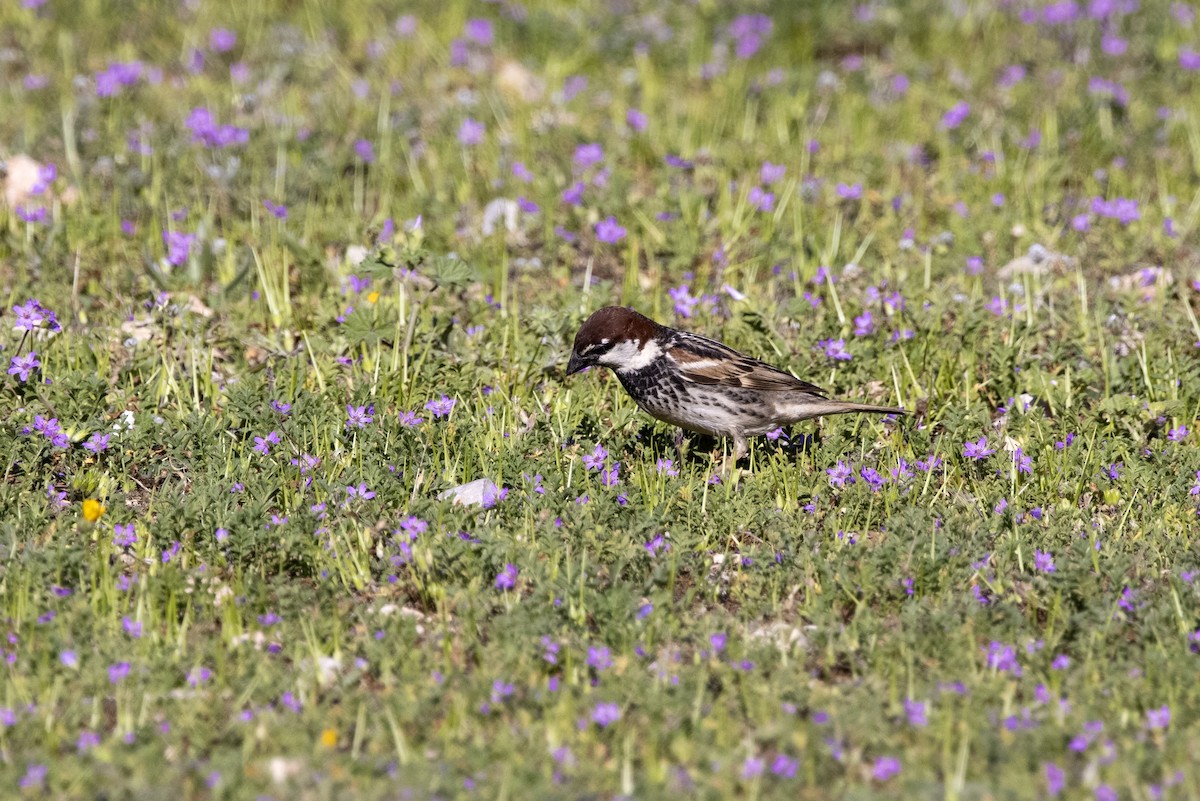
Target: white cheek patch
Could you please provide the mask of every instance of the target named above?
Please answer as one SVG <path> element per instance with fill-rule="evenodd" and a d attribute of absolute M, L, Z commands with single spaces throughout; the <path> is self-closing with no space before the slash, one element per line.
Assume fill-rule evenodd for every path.
<path fill-rule="evenodd" d="M 658 344 L 653 341 L 647 342 L 643 345 L 639 340 L 627 340 L 617 344 L 599 359 L 599 363 L 622 372 L 637 371 L 645 368 L 661 356 L 662 350 Z"/>

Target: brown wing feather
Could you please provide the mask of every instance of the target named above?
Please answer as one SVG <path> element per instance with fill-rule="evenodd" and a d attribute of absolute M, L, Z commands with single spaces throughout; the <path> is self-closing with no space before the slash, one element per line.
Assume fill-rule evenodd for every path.
<path fill-rule="evenodd" d="M 824 397 L 824 390 L 765 363 L 742 354 L 717 341 L 691 334 L 680 337 L 665 353 L 676 363 L 684 378 L 699 384 L 736 386 L 765 391 L 801 391 Z"/>

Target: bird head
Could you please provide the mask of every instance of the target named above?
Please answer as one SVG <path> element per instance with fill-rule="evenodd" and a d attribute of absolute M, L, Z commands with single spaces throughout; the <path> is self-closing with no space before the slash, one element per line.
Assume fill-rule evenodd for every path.
<path fill-rule="evenodd" d="M 589 367 L 599 365 L 617 370 L 635 365 L 646 356 L 645 346 L 659 335 L 663 327 L 648 318 L 628 308 L 611 306 L 597 310 L 586 320 L 577 333 L 567 368 L 567 375 L 572 375 Z"/>

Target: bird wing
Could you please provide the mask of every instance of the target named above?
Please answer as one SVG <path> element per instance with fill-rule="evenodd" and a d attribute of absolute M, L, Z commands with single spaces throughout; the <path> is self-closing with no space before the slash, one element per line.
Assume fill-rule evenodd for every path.
<path fill-rule="evenodd" d="M 825 391 L 788 373 L 740 353 L 719 342 L 694 334 L 680 332 L 673 343 L 667 348 L 666 353 L 675 363 L 684 379 L 698 384 L 734 386 L 767 391 L 801 391 L 824 397 Z"/>

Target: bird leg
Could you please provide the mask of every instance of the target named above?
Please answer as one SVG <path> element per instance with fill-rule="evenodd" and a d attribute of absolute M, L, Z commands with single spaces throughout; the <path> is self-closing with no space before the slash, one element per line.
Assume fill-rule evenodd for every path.
<path fill-rule="evenodd" d="M 737 468 L 737 463 L 748 455 L 748 444 L 744 435 L 736 434 L 732 436 L 733 442 L 733 453 L 727 456 L 722 467 L 722 473 L 726 476 L 733 476 Z"/>
<path fill-rule="evenodd" d="M 676 459 L 676 463 L 681 466 L 683 465 L 687 450 L 686 445 L 687 443 L 683 429 L 676 429 L 675 433 L 674 442 Z"/>

